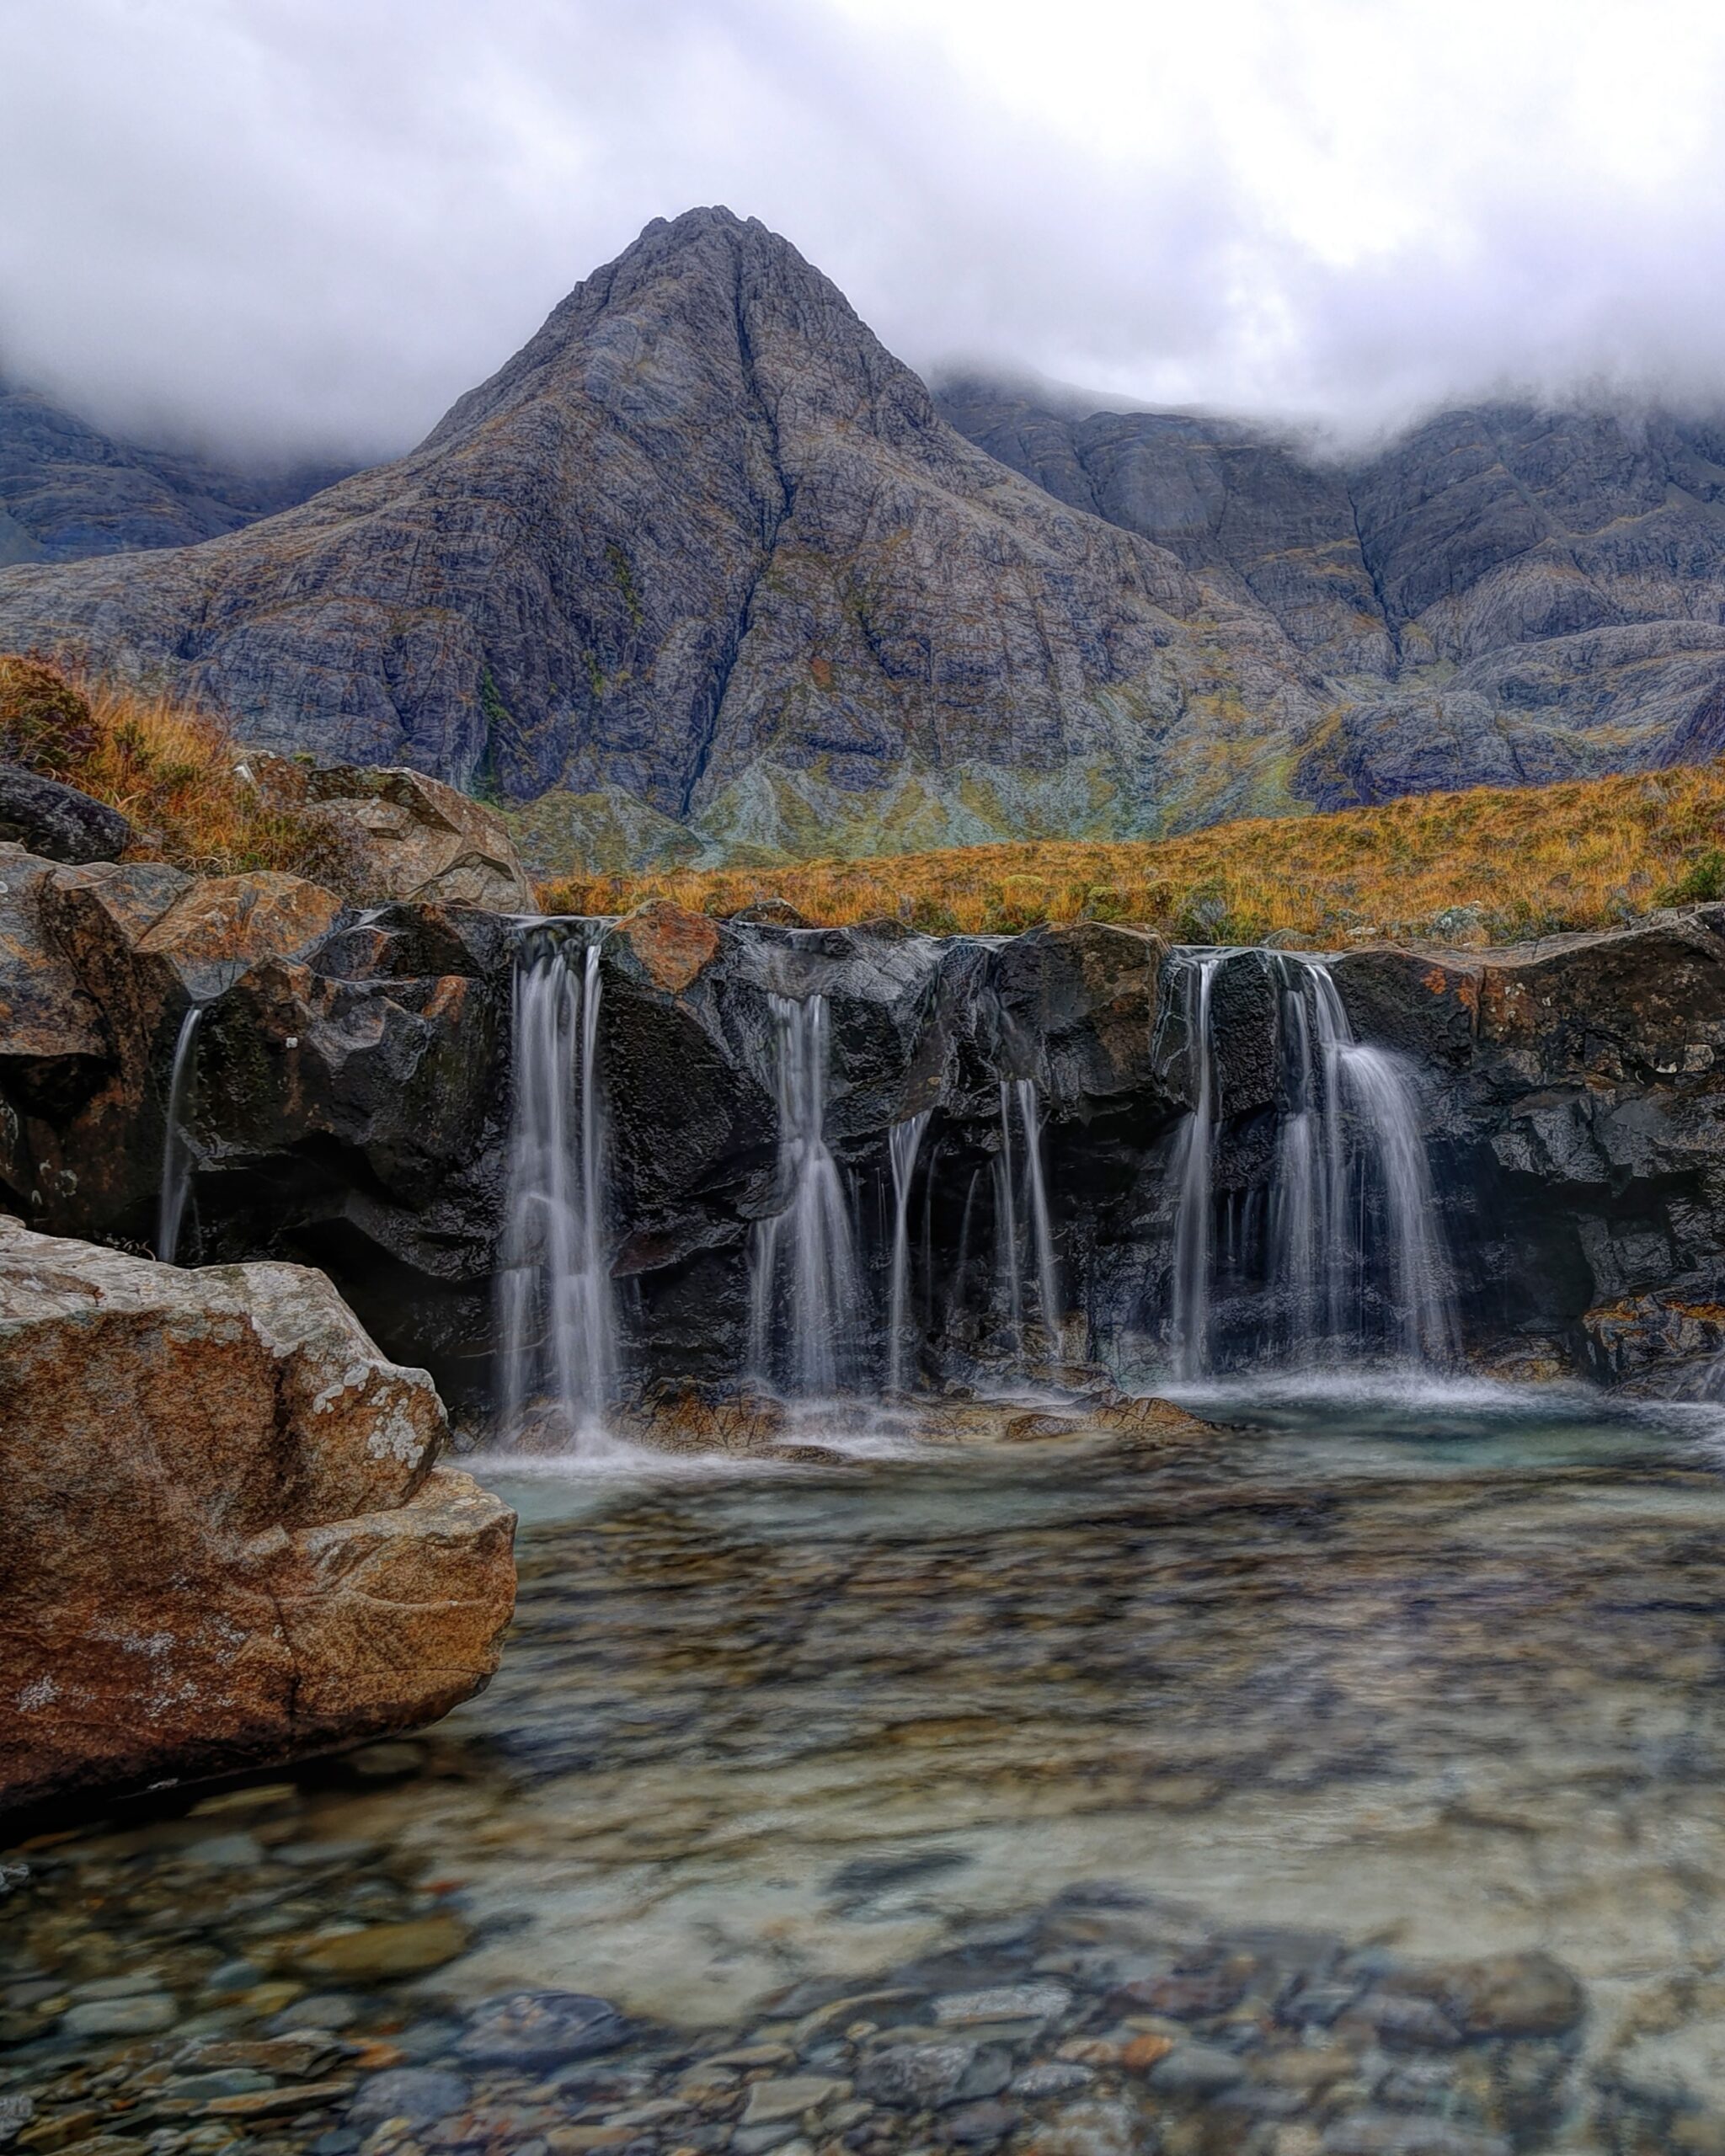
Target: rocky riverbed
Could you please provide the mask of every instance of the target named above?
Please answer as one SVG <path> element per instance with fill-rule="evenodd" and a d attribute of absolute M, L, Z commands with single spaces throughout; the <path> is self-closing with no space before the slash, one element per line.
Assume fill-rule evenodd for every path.
<path fill-rule="evenodd" d="M 1605 1410 L 1583 1395 L 1472 1389 L 1417 1400 L 1238 1391 L 1196 1402 L 1236 1427 L 1206 1446 L 1030 1447 L 797 1469 L 663 1467 L 654 1480 L 542 1470 L 501 1486 L 523 1513 L 518 1625 L 498 1680 L 433 1732 L 177 1805 L 165 1800 L 7 1853 L 0 1967 L 0 2136 L 43 2155 L 415 2156 L 415 2151 L 854 2152 L 1000 2148 L 1016 2156 L 1475 2156 L 1547 2150 L 1636 2156 L 1725 2149 L 1725 1725 L 1718 1688 L 1725 1505 L 1714 1427 L 1698 1410 Z"/>

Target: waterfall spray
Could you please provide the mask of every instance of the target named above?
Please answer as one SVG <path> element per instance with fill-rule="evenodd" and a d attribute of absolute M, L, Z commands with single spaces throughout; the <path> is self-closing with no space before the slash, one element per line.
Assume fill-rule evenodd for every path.
<path fill-rule="evenodd" d="M 998 1262 L 1002 1271 L 1008 1319 L 1016 1351 L 1023 1348 L 1023 1283 L 1017 1214 L 1011 1115 L 1012 1091 L 1010 1081 L 1001 1079 L 999 1085 L 1001 1144 L 996 1166 Z"/>
<path fill-rule="evenodd" d="M 526 949 L 517 958 L 514 981 L 515 1112 L 508 1213 L 500 1273 L 505 1428 L 515 1438 L 542 1414 L 563 1447 L 590 1454 L 609 1446 L 604 1419 L 617 1395 L 617 1328 L 606 1245 L 604 1134 L 597 1054 L 601 988 L 599 947 L 560 941 Z"/>
<path fill-rule="evenodd" d="M 157 1259 L 166 1263 L 175 1262 L 184 1217 L 190 1195 L 193 1157 L 186 1123 L 195 1072 L 195 1043 L 204 1007 L 193 1003 L 183 1016 L 174 1050 L 167 1106 L 156 1244 Z"/>
<path fill-rule="evenodd" d="M 824 1134 L 829 1029 L 826 999 L 816 994 L 803 1002 L 773 995 L 769 1000 L 774 1023 L 780 1211 L 756 1223 L 750 1254 L 751 1358 L 756 1376 L 767 1382 L 778 1372 L 789 1390 L 806 1396 L 830 1396 L 857 1381 L 856 1341 L 862 1299 L 845 1188 Z"/>
<path fill-rule="evenodd" d="M 904 1390 L 909 1323 L 909 1201 L 916 1159 L 932 1113 L 924 1108 L 892 1127 L 889 1135 L 889 1160 L 895 1200 L 887 1331 L 886 1381 L 888 1392 L 895 1394 Z"/>

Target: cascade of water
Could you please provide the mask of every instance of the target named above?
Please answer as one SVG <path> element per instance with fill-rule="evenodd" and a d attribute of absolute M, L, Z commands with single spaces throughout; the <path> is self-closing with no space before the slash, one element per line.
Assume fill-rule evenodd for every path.
<path fill-rule="evenodd" d="M 1001 1146 L 996 1161 L 997 1258 L 1002 1273 L 1009 1324 L 1016 1346 L 1023 1342 L 1023 1283 L 1017 1213 L 1011 1117 L 1012 1090 L 1010 1081 L 1002 1079 L 999 1084 Z"/>
<path fill-rule="evenodd" d="M 1397 1346 L 1408 1359 L 1434 1363 L 1454 1359 L 1459 1337 L 1446 1255 L 1442 1248 L 1434 1192 L 1413 1093 L 1397 1058 L 1379 1048 L 1349 1043 L 1340 1052 L 1348 1091 L 1370 1139 L 1385 1208 L 1391 1302 L 1397 1327 Z"/>
<path fill-rule="evenodd" d="M 1353 1035 L 1328 969 L 1314 962 L 1284 958 L 1277 962 L 1280 990 L 1278 1009 L 1282 1036 L 1281 1077 L 1284 1102 L 1271 1202 L 1272 1274 L 1283 1286 L 1289 1309 L 1289 1349 L 1296 1359 L 1309 1358 L 1318 1342 L 1343 1336 L 1348 1323 L 1348 1298 L 1354 1285 L 1349 1264 L 1348 1172 L 1343 1113 L 1342 1059 Z"/>
<path fill-rule="evenodd" d="M 889 1135 L 889 1159 L 895 1199 L 887 1332 L 887 1390 L 893 1394 L 904 1390 L 907 1346 L 910 1255 L 908 1217 L 911 1183 L 918 1153 L 932 1112 L 924 1108 L 892 1127 Z"/>
<path fill-rule="evenodd" d="M 1185 1380 L 1204 1374 L 1209 1365 L 1209 1311 L 1213 1251 L 1212 1163 L 1215 1087 L 1214 1047 L 1210 1022 L 1212 986 L 1220 957 L 1208 955 L 1186 970 L 1186 1020 L 1188 1058 L 1197 1061 L 1195 1098 L 1182 1129 L 1177 1164 L 1178 1206 L 1172 1314 L 1177 1374 Z"/>
<path fill-rule="evenodd" d="M 1039 1315 L 1046 1337 L 1050 1360 L 1059 1360 L 1061 1315 L 1042 1153 L 1039 1103 L 1033 1080 L 1023 1079 L 1012 1082 L 1024 1137 L 1027 1162 L 1027 1191 L 1032 1251 L 1036 1273 Z"/>
<path fill-rule="evenodd" d="M 1457 1335 L 1449 1275 L 1414 1091 L 1397 1057 L 1355 1040 L 1329 969 L 1319 958 L 1277 955 L 1281 1108 L 1264 1267 L 1281 1319 L 1281 1347 L 1295 1361 L 1310 1363 L 1323 1353 L 1370 1347 L 1375 1305 L 1387 1312 L 1375 1328 L 1402 1358 L 1437 1364 L 1455 1354 Z M 1212 1166 L 1215 1083 L 1209 992 L 1218 958 L 1204 958 L 1189 968 L 1188 1017 L 1199 1065 L 1197 1103 L 1182 1136 L 1173 1294 L 1177 1366 L 1182 1377 L 1200 1375 L 1210 1368 L 1210 1310 L 1214 1274 Z"/>
<path fill-rule="evenodd" d="M 782 1209 L 756 1225 L 751 1247 L 751 1360 L 757 1376 L 770 1380 L 777 1363 L 788 1389 L 807 1396 L 830 1396 L 855 1381 L 857 1325 L 862 1299 L 844 1184 L 824 1134 L 829 1034 L 826 999 L 816 994 L 802 1002 L 774 995 L 770 999 L 775 1028 L 775 1078 L 778 1113 L 778 1173 Z"/>
<path fill-rule="evenodd" d="M 155 1254 L 161 1262 L 174 1263 L 190 1187 L 192 1153 L 185 1124 L 195 1070 L 195 1043 L 204 1006 L 194 1003 L 184 1013 L 178 1033 L 172 1063 L 167 1108 Z"/>
<path fill-rule="evenodd" d="M 598 1068 L 598 1027 L 601 996 L 599 945 L 558 942 L 526 948 L 517 959 L 514 979 L 514 1113 L 508 1211 L 500 1272 L 505 1428 L 519 1436 L 531 1415 L 548 1412 L 554 1433 L 566 1447 L 585 1453 L 605 1449 L 605 1417 L 617 1395 L 617 1327 L 606 1241 L 604 1134 Z"/>

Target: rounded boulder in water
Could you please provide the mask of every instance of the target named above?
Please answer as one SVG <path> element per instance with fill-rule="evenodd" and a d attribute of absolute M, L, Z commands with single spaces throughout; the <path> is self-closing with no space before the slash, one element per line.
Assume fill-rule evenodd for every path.
<path fill-rule="evenodd" d="M 456 2047 L 462 2059 L 479 2064 L 548 2067 L 612 2048 L 623 2039 L 628 2029 L 622 2017 L 609 2002 L 590 1995 L 551 1991 L 521 1992 L 481 2006 L 472 2015 L 467 2031 Z"/>

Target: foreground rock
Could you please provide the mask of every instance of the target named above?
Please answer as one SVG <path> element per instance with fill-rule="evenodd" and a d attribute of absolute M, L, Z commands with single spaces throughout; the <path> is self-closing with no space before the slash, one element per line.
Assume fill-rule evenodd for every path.
<path fill-rule="evenodd" d="M 490 1677 L 514 1599 L 513 1514 L 464 1475 L 434 1465 L 446 1422 L 425 1374 L 385 1363 L 323 1277 L 299 1267 L 264 1263 L 187 1273 L 79 1243 L 45 1238 L 0 1218 L 0 1810 L 249 1767 L 420 1724 L 446 1712 Z"/>

